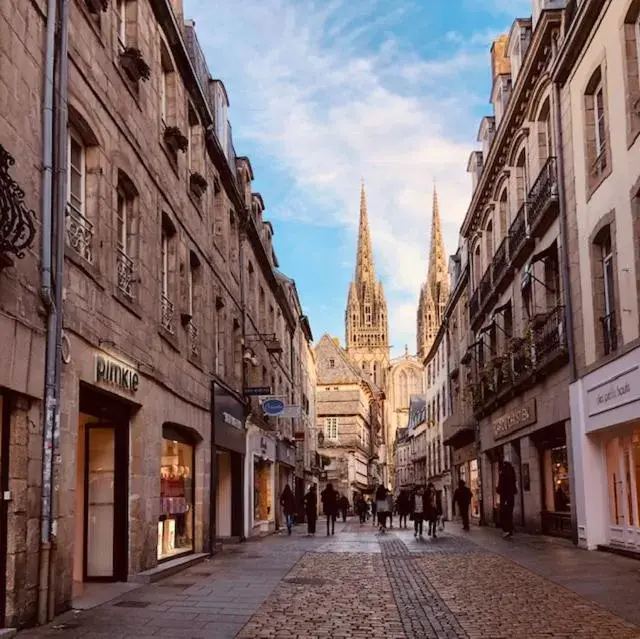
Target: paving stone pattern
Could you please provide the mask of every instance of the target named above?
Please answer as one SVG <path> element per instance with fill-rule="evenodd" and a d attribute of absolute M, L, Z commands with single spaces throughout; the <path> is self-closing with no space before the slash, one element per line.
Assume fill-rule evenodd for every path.
<path fill-rule="evenodd" d="M 467 635 L 424 573 L 418 569 L 415 558 L 410 554 L 405 544 L 397 538 L 390 538 L 380 542 L 385 570 L 390 580 L 397 605 L 407 637 L 420 637 L 426 639 L 453 639 L 466 638 Z"/>

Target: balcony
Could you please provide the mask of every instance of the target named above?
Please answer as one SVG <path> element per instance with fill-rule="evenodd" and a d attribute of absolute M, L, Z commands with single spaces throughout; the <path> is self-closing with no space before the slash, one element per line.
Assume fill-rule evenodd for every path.
<path fill-rule="evenodd" d="M 163 294 L 161 297 L 161 327 L 173 336 L 175 333 L 175 305 Z"/>
<path fill-rule="evenodd" d="M 480 296 L 480 308 L 484 310 L 491 298 L 493 293 L 493 282 L 492 265 L 490 264 L 487 268 L 479 284 L 478 288 Z"/>
<path fill-rule="evenodd" d="M 471 297 L 469 301 L 469 307 L 470 319 L 472 323 L 476 319 L 480 309 L 480 305 L 479 288 L 476 288 Z"/>
<path fill-rule="evenodd" d="M 493 282 L 494 288 L 498 294 L 501 292 L 501 286 L 508 271 L 509 262 L 507 250 L 508 246 L 508 237 L 505 237 L 500 244 L 494 255 L 492 263 L 493 277 Z"/>
<path fill-rule="evenodd" d="M 617 332 L 615 318 L 615 312 L 611 312 L 611 313 L 601 318 L 600 320 L 602 328 L 604 355 L 606 356 L 616 351 L 618 347 L 617 340 Z"/>
<path fill-rule="evenodd" d="M 547 229 L 554 216 L 550 215 L 554 210 L 553 205 L 558 203 L 558 195 L 557 162 L 555 157 L 550 157 L 545 163 L 529 193 L 528 198 L 528 202 L 527 215 L 531 236 L 541 236 Z"/>
<path fill-rule="evenodd" d="M 530 336 L 525 338 L 517 338 L 511 341 L 511 355 L 512 381 L 515 386 L 528 379 L 533 372 L 533 354 Z"/>
<path fill-rule="evenodd" d="M 66 242 L 70 249 L 89 264 L 93 264 L 93 224 L 72 206 L 68 206 L 66 212 Z"/>
<path fill-rule="evenodd" d="M 558 306 L 541 317 L 536 326 L 533 327 L 533 340 L 535 356 L 535 362 L 536 372 L 541 372 L 559 359 L 565 359 L 567 355 L 566 337 L 564 323 L 564 306 Z"/>
<path fill-rule="evenodd" d="M 528 240 L 526 215 L 527 213 L 527 204 L 525 201 L 521 206 L 516 216 L 510 226 L 508 236 L 508 250 L 511 261 L 521 266 L 522 261 L 522 252 Z"/>
<path fill-rule="evenodd" d="M 132 300 L 134 299 L 134 264 L 132 259 L 119 248 L 117 250 L 117 275 L 118 289 L 127 299 Z"/>

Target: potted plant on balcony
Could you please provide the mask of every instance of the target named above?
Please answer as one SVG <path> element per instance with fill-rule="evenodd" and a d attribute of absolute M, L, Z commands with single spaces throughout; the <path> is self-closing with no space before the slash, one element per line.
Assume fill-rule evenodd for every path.
<path fill-rule="evenodd" d="M 190 176 L 190 189 L 194 196 L 200 199 L 206 190 L 208 186 L 206 179 L 198 172 L 193 172 Z"/>
<path fill-rule="evenodd" d="M 100 12 L 104 12 L 108 9 L 109 0 L 85 0 L 85 4 L 89 12 L 93 14 L 99 14 Z"/>
<path fill-rule="evenodd" d="M 148 80 L 150 76 L 150 68 L 144 59 L 140 50 L 140 49 L 133 47 L 126 47 L 120 54 L 120 63 L 124 71 L 133 82 L 137 82 L 140 80 Z"/>
<path fill-rule="evenodd" d="M 175 152 L 180 151 L 185 153 L 188 149 L 188 138 L 182 133 L 178 127 L 174 126 L 167 126 L 164 131 L 163 138 L 166 144 Z"/>
<path fill-rule="evenodd" d="M 532 315 L 530 321 L 531 327 L 535 330 L 541 328 L 544 324 L 548 316 L 547 312 L 537 312 Z"/>

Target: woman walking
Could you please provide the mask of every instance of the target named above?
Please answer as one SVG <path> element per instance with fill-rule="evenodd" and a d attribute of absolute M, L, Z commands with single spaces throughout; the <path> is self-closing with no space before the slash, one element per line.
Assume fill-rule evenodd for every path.
<path fill-rule="evenodd" d="M 315 535 L 316 530 L 317 512 L 317 493 L 315 484 L 312 484 L 309 489 L 304 498 L 304 504 L 309 536 Z"/>
<path fill-rule="evenodd" d="M 379 532 L 384 533 L 386 530 L 387 508 L 388 508 L 387 501 L 387 489 L 381 484 L 376 491 L 375 497 L 376 499 L 376 508 L 378 516 L 378 520 Z"/>
<path fill-rule="evenodd" d="M 437 507 L 437 493 L 433 483 L 429 482 L 426 493 L 426 514 L 428 522 L 428 535 L 436 539 L 437 523 L 438 516 Z"/>
<path fill-rule="evenodd" d="M 285 518 L 286 526 L 288 531 L 288 535 L 292 535 L 292 530 L 295 508 L 295 498 L 291 488 L 287 483 L 281 495 L 280 502 Z"/>
<path fill-rule="evenodd" d="M 414 537 L 422 539 L 423 537 L 424 502 L 424 491 L 422 486 L 418 484 L 411 498 L 411 513 L 413 517 L 414 525 Z"/>

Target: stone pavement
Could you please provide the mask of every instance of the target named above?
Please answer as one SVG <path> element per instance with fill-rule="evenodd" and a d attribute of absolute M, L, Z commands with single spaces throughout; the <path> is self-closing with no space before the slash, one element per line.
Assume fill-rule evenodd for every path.
<path fill-rule="evenodd" d="M 579 550 L 566 541 L 523 535 L 505 542 L 492 529 L 476 529 L 464 535 L 454 523 L 436 539 L 415 540 L 411 530 L 393 530 L 380 536 L 369 523 L 362 526 L 352 520 L 336 524 L 336 536 L 308 538 L 300 525 L 291 537 L 281 534 L 227 548 L 225 552 L 164 581 L 134 590 L 100 607 L 85 611 L 70 611 L 48 626 L 18 633 L 20 639 L 48 637 L 131 639 L 166 637 L 196 639 L 294 639 L 412 639 L 500 639 L 585 638 L 640 639 L 640 564 L 631 559 Z"/>

